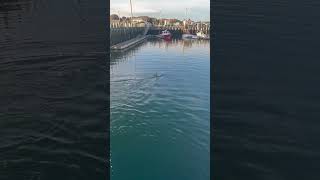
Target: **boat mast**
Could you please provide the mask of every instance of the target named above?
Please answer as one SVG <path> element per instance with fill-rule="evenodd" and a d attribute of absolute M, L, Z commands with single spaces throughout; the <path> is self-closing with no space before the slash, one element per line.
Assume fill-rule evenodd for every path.
<path fill-rule="evenodd" d="M 188 8 L 186 8 L 185 15 L 185 20 L 187 20 L 187 12 Z"/>
<path fill-rule="evenodd" d="M 159 14 L 159 18 L 158 16 L 159 21 L 158 25 L 162 24 L 160 22 L 161 16 L 161 12 L 162 12 L 160 8 Z"/>
<path fill-rule="evenodd" d="M 130 0 L 130 4 L 131 12 L 131 18 L 133 18 L 132 7 L 132 1 Z"/>
<path fill-rule="evenodd" d="M 188 21 L 188 18 L 187 20 L 188 15 L 187 14 L 188 8 L 184 9 L 186 10 L 185 13 L 184 27 L 184 32 L 188 32 L 187 29 L 188 23 L 187 25 Z"/>
<path fill-rule="evenodd" d="M 121 21 L 120 11 L 118 10 L 119 22 Z"/>

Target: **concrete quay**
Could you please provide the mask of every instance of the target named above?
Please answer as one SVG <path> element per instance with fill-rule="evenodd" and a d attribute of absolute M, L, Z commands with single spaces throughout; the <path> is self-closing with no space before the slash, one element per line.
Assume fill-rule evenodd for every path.
<path fill-rule="evenodd" d="M 124 42 L 111 46 L 111 50 L 124 50 L 134 46 L 135 45 L 142 42 L 146 39 L 152 36 L 148 35 L 142 35 L 144 36 L 139 36 L 137 37 Z"/>

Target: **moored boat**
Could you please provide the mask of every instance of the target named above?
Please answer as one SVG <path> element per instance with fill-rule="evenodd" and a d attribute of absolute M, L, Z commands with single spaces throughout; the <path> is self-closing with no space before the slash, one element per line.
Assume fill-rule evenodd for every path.
<path fill-rule="evenodd" d="M 209 35 L 206 34 L 201 31 L 200 31 L 197 33 L 197 37 L 200 39 L 210 39 Z"/>
<path fill-rule="evenodd" d="M 171 40 L 172 36 L 172 34 L 167 30 L 165 30 L 161 32 L 160 37 L 166 40 Z"/>
<path fill-rule="evenodd" d="M 182 38 L 185 39 L 198 39 L 198 36 L 192 34 L 186 33 L 187 34 L 182 34 Z"/>

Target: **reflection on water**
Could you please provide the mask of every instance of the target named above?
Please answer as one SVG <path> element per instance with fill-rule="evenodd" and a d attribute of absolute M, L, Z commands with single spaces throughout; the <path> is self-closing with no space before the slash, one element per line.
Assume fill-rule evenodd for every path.
<path fill-rule="evenodd" d="M 167 41 L 155 39 L 149 39 L 148 42 L 149 45 L 154 47 L 157 48 L 161 48 L 167 50 L 172 47 L 175 47 L 175 49 L 183 50 L 182 51 L 183 54 L 186 49 L 192 49 L 192 45 L 199 46 L 208 47 L 210 42 L 209 40 L 200 40 L 184 39 L 186 40 L 178 39 L 174 39 L 170 41 Z M 111 56 L 111 62 L 115 63 L 115 62 L 123 60 L 133 56 L 136 52 L 140 52 L 141 48 L 145 46 L 145 44 L 141 43 L 129 49 L 122 51 L 112 51 Z"/>
<path fill-rule="evenodd" d="M 1 32 L 0 39 L 1 47 L 5 47 L 6 44 L 9 43 L 16 34 L 16 33 L 12 34 L 9 30 L 16 29 L 19 24 L 21 24 L 21 23 L 30 10 L 32 6 L 32 4 L 31 0 L 22 0 L 20 1 L 2 1 L 0 4 L 0 34 Z"/>
<path fill-rule="evenodd" d="M 111 142 L 112 180 L 139 179 L 153 179 L 157 180 L 170 179 L 209 179 L 209 136 L 210 132 L 209 105 L 210 75 L 209 41 L 187 41 L 176 39 L 169 42 L 155 39 L 151 39 L 132 49 L 122 52 L 111 53 L 111 80 Z"/>

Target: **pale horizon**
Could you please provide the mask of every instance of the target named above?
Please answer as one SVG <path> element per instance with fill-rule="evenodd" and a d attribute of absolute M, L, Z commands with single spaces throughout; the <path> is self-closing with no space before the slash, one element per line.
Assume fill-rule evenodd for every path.
<path fill-rule="evenodd" d="M 159 1 L 151 0 L 132 0 L 133 12 L 133 16 L 146 16 L 158 18 L 174 18 L 182 20 L 185 19 L 191 19 L 197 21 L 210 21 L 210 0 L 163 0 Z M 110 0 L 110 14 L 117 14 L 121 16 L 131 16 L 130 11 L 130 0 Z M 186 8 L 187 10 L 187 17 L 186 14 Z"/>

